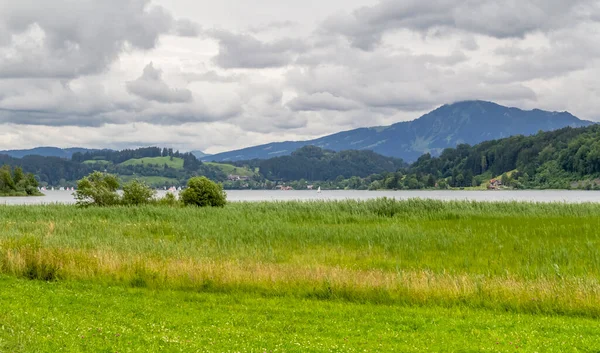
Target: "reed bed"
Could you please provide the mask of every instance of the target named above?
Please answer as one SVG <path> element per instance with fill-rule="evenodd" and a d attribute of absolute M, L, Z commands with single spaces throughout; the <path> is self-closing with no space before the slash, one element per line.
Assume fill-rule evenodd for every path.
<path fill-rule="evenodd" d="M 71 206 L 0 206 L 0 272 L 7 275 L 42 280 L 77 280 L 142 287 L 230 293 L 255 293 L 267 296 L 284 296 L 392 304 L 397 303 L 450 306 L 462 305 L 520 312 L 553 313 L 600 318 L 600 204 L 485 203 L 418 200 L 398 201 L 382 199 L 370 201 L 239 203 L 212 209 L 155 207 L 82 209 Z"/>

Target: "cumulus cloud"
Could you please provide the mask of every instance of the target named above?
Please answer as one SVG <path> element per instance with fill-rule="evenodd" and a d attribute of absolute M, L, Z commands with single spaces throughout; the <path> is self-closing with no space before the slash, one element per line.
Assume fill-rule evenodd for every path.
<path fill-rule="evenodd" d="M 0 0 L 0 69 L 0 77 L 22 78 L 27 77 L 54 78 L 74 78 L 83 75 L 95 74 L 105 71 L 111 63 L 115 61 L 122 52 L 129 49 L 149 50 L 155 47 L 160 36 L 173 30 L 182 35 L 189 35 L 193 33 L 191 21 L 176 21 L 166 9 L 150 5 L 149 0 L 76 0 L 50 1 L 22 0 L 18 1 Z"/>
<path fill-rule="evenodd" d="M 443 0 L 426 2 L 414 0 L 331 0 L 318 16 L 289 12 L 290 0 L 283 0 L 276 6 L 256 8 L 236 0 L 248 15 L 241 20 L 207 0 L 172 2 L 165 0 L 82 0 L 22 1 L 0 0 L 0 148 L 55 144 L 118 148 L 149 144 L 185 146 L 214 152 L 279 140 L 299 140 L 359 127 L 383 125 L 416 118 L 441 104 L 462 100 L 480 99 L 528 109 L 568 110 L 584 119 L 598 120 L 600 53 L 600 2 L 596 0 L 505 0 Z"/>
<path fill-rule="evenodd" d="M 153 67 L 153 63 L 150 63 L 144 68 L 142 76 L 133 81 L 127 82 L 127 89 L 130 93 L 145 99 L 163 103 L 182 103 L 189 102 L 193 100 L 192 92 L 188 89 L 176 89 L 170 88 L 162 78 L 162 71 Z"/>
<path fill-rule="evenodd" d="M 256 69 L 286 66 L 292 62 L 295 54 L 299 53 L 307 48 L 306 44 L 300 39 L 285 38 L 272 42 L 263 42 L 253 36 L 246 34 L 238 34 L 222 30 L 214 30 L 207 33 L 219 42 L 219 53 L 213 60 L 219 67 L 228 69 L 235 68 L 247 68 Z"/>
<path fill-rule="evenodd" d="M 500 2 L 495 0 L 441 0 L 433 3 L 416 0 L 381 0 L 378 4 L 357 9 L 350 14 L 332 16 L 324 22 L 322 28 L 323 32 L 343 35 L 356 47 L 366 50 L 370 50 L 379 45 L 384 34 L 392 30 L 407 29 L 423 32 L 438 28 L 447 28 L 499 38 L 518 37 L 537 31 L 547 31 L 572 25 L 582 21 L 593 20 L 595 0 L 573 0 L 569 1 L 557 0 L 509 0 Z"/>

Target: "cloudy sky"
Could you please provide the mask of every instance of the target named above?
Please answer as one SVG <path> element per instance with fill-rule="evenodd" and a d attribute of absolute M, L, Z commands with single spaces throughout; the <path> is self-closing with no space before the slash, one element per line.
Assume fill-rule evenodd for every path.
<path fill-rule="evenodd" d="M 212 153 L 273 141 L 306 139 L 358 127 L 383 125 L 415 118 L 443 104 L 461 100 L 482 99 L 527 109 L 567 110 L 584 119 L 600 121 L 600 0 L 263 0 L 256 2 L 241 0 L 0 0 L 0 149 L 28 148 L 38 146 L 117 148 L 157 145 L 184 150 L 200 149 Z"/>

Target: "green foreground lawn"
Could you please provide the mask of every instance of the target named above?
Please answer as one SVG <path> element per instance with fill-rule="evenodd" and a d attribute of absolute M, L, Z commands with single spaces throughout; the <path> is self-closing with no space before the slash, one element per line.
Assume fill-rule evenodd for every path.
<path fill-rule="evenodd" d="M 196 292 L 141 289 L 76 282 L 49 283 L 4 277 L 0 277 L 0 352 L 425 352 L 471 352 L 482 351 L 505 352 L 598 352 L 600 348 L 600 326 L 597 320 L 583 318 L 505 313 L 461 307 L 446 308 L 394 306 L 313 300 L 284 297 L 265 298 L 261 296 L 200 293 Z"/>

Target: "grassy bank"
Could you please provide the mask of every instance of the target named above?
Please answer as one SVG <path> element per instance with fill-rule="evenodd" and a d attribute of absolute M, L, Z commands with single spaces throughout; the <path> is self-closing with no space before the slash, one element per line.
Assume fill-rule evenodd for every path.
<path fill-rule="evenodd" d="M 0 206 L 0 273 L 16 277 L 49 280 L 73 280 L 141 287 L 224 293 L 249 293 L 263 296 L 342 300 L 362 303 L 484 308 L 521 313 L 564 314 L 600 318 L 600 205 L 446 202 L 413 200 L 400 202 L 377 200 L 364 202 L 248 203 L 231 204 L 222 209 L 168 208 L 153 207 L 137 208 L 80 209 L 70 206 Z"/>

